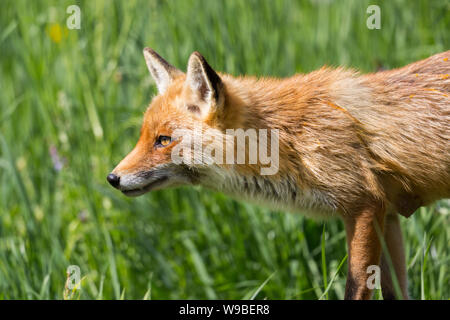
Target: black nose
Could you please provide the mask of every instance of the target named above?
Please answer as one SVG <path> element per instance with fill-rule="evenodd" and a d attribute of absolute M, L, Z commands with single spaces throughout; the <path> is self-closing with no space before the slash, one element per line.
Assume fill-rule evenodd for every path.
<path fill-rule="evenodd" d="M 110 173 L 107 177 L 108 182 L 114 187 L 117 188 L 119 188 L 120 182 L 120 177 L 112 173 Z"/>

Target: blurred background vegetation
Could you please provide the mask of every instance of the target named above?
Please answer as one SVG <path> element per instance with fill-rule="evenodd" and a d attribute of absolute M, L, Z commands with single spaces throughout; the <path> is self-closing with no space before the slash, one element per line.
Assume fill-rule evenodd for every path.
<path fill-rule="evenodd" d="M 244 298 L 291 299 L 343 298 L 346 264 L 339 268 L 346 255 L 345 235 L 340 221 L 314 222 L 296 214 L 276 212 L 233 200 L 221 194 L 202 189 L 186 188 L 155 192 L 136 199 L 128 199 L 107 184 L 105 176 L 132 148 L 137 140 L 143 112 L 156 90 L 143 60 L 142 49 L 146 46 L 152 47 L 175 66 L 184 69 L 189 55 L 194 50 L 200 51 L 216 69 L 236 75 L 243 74 L 289 76 L 296 72 L 308 72 L 325 64 L 352 67 L 368 72 L 400 66 L 450 48 L 450 0 L 424 0 L 366 1 L 362 0 L 314 1 L 229 0 L 225 1 L 42 1 L 4 0 L 0 5 L 0 299 L 58 299 L 67 298 L 100 299 Z M 417 299 L 446 299 L 450 297 L 449 277 L 450 203 L 443 201 L 419 211 L 409 219 L 402 218 L 406 246 L 411 296 Z M 82 276 L 81 291 L 65 290 L 66 270 L 69 265 L 79 265 Z M 366 26 L 368 4 L 378 4 L 381 9 L 381 30 L 369 30 Z M 66 7 L 75 3 L 81 8 L 81 30 L 68 30 Z"/>

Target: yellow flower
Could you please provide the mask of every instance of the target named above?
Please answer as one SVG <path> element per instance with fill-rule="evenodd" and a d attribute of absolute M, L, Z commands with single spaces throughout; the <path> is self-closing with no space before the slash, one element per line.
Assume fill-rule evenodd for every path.
<path fill-rule="evenodd" d="M 61 42 L 63 35 L 63 31 L 60 25 L 61 24 L 53 24 L 49 27 L 48 32 L 48 33 L 50 37 L 53 42 L 57 43 Z"/>

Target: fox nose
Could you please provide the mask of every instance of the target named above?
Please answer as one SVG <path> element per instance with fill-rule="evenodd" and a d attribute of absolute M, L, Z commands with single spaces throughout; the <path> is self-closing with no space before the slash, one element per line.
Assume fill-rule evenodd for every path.
<path fill-rule="evenodd" d="M 113 187 L 118 188 L 119 188 L 120 182 L 120 177 L 112 173 L 111 173 L 107 176 L 107 180 Z"/>

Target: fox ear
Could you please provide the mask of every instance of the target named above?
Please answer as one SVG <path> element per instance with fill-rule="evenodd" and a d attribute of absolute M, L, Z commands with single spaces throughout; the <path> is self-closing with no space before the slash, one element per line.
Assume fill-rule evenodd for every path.
<path fill-rule="evenodd" d="M 182 72 L 171 65 L 159 55 L 151 48 L 144 48 L 143 52 L 147 66 L 152 76 L 156 83 L 159 93 L 162 94 L 166 91 L 172 80 L 178 75 L 182 74 Z"/>
<path fill-rule="evenodd" d="M 213 110 L 210 109 L 219 107 L 223 99 L 223 84 L 219 76 L 211 67 L 200 53 L 196 52 L 193 52 L 190 57 L 188 63 L 186 81 L 187 84 L 198 99 L 202 102 L 201 113 L 206 114 Z"/>

